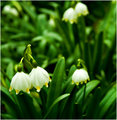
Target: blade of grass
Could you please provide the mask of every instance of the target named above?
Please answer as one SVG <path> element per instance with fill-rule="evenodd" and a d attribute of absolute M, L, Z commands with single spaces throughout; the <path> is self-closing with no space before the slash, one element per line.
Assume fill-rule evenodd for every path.
<path fill-rule="evenodd" d="M 109 108 L 113 103 L 116 99 L 116 88 L 113 87 L 110 91 L 109 89 L 109 91 L 106 95 L 102 100 L 99 105 L 100 110 L 99 111 L 99 115 L 98 113 L 99 117 L 99 118 L 103 118 L 103 117 L 106 113 Z"/>
<path fill-rule="evenodd" d="M 21 94 L 23 95 L 19 95 L 19 94 L 16 96 L 21 108 L 23 114 L 23 118 L 29 118 L 27 119 L 32 118 L 34 119 L 35 118 L 40 118 L 39 114 L 37 112 L 35 107 L 33 103 L 33 100 L 31 96 L 25 93 Z"/>
<path fill-rule="evenodd" d="M 44 117 L 44 119 L 47 118 L 48 114 L 50 113 L 52 109 L 55 105 L 56 104 L 70 95 L 69 93 L 67 94 L 61 95 L 61 96 L 57 98 L 49 108 L 48 111 Z"/>
<path fill-rule="evenodd" d="M 84 61 L 85 61 L 89 74 L 91 80 L 92 78 L 92 61 L 91 57 L 90 44 L 88 41 L 89 40 L 85 41 L 84 46 Z"/>
<path fill-rule="evenodd" d="M 64 74 L 65 70 L 64 72 L 65 66 L 65 60 L 62 56 L 62 58 L 60 58 L 55 68 L 54 73 L 52 78 L 52 82 L 50 83 L 50 87 L 48 92 L 47 101 L 47 109 L 48 109 L 56 98 L 59 97 L 59 96 L 62 92 L 62 87 Z M 57 114 L 58 104 L 56 104 L 56 105 L 51 112 L 51 115 L 50 113 L 49 118 L 56 118 Z"/>
<path fill-rule="evenodd" d="M 86 88 L 85 99 L 91 91 L 95 88 L 97 87 L 100 82 L 100 81 L 97 80 L 93 80 L 89 82 L 86 84 Z M 83 95 L 83 91 L 84 87 L 82 87 L 76 94 L 76 103 L 80 104 L 79 103 L 81 102 Z"/>
<path fill-rule="evenodd" d="M 50 87 L 48 92 L 47 101 L 47 108 L 51 105 L 54 100 L 61 94 L 62 84 L 63 77 L 64 73 L 65 65 L 65 60 L 62 56 L 62 58 L 60 58 L 55 68 L 54 73 L 52 78 L 52 82 L 50 83 Z"/>
<path fill-rule="evenodd" d="M 14 116 L 10 115 L 11 114 L 2 113 L 1 116 L 2 119 L 15 119 Z"/>
<path fill-rule="evenodd" d="M 101 60 L 102 54 L 103 40 L 103 32 L 100 32 L 97 40 L 94 52 L 93 65 L 93 73 L 94 73 L 98 72 Z"/>
<path fill-rule="evenodd" d="M 17 105 L 14 100 L 11 96 L 9 92 L 7 91 L 9 90 L 1 86 L 1 91 L 2 101 L 6 103 L 6 104 L 9 108 L 10 111 L 9 111 L 12 115 L 13 116 L 16 118 L 21 118 L 20 111 Z"/>

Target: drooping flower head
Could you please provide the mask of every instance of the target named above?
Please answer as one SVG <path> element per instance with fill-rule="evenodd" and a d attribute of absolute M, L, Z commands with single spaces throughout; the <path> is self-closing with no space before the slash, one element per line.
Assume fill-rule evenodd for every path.
<path fill-rule="evenodd" d="M 72 84 L 76 83 L 74 84 L 79 85 L 79 83 L 83 84 L 84 83 L 88 83 L 86 82 L 90 80 L 87 70 L 86 72 L 86 68 L 84 64 L 84 61 L 80 59 L 78 59 L 78 64 L 77 65 L 78 69 L 76 70 L 75 71 L 72 76 Z"/>
<path fill-rule="evenodd" d="M 44 85 L 47 87 L 48 87 L 49 80 L 50 82 L 51 80 L 47 71 L 42 68 L 37 66 L 35 69 L 34 67 L 30 73 L 30 77 L 32 86 L 36 88 L 37 90 L 38 93 Z"/>
<path fill-rule="evenodd" d="M 81 16 L 81 15 L 85 16 L 89 13 L 88 9 L 86 5 L 80 2 L 78 3 L 77 3 L 75 7 L 75 11 L 77 14 L 77 16 Z"/>
<path fill-rule="evenodd" d="M 3 9 L 3 13 L 7 14 L 11 14 L 15 16 L 18 16 L 19 13 L 18 12 L 15 8 L 10 7 L 12 6 L 6 5 Z"/>
<path fill-rule="evenodd" d="M 70 8 L 66 10 L 63 15 L 63 19 L 61 19 L 67 22 L 68 20 L 71 24 L 76 23 L 77 23 L 77 16 L 75 10 L 72 8 Z"/>
<path fill-rule="evenodd" d="M 30 93 L 29 88 L 30 90 L 33 86 L 34 87 L 38 90 L 36 91 L 39 92 L 41 88 L 45 85 L 47 88 L 48 86 L 49 81 L 51 81 L 51 80 L 47 71 L 42 68 L 37 66 L 37 63 L 31 55 L 32 51 L 31 53 L 30 45 L 28 45 L 25 51 L 26 55 L 25 53 L 24 56 L 21 60 L 18 66 L 17 67 L 17 71 L 18 71 L 14 76 L 12 79 L 9 90 L 10 92 L 13 88 L 14 89 L 16 90 L 16 94 L 18 94 L 21 90 L 25 92 Z M 32 61 L 29 63 L 33 65 L 31 66 L 35 66 L 34 67 L 30 73 L 29 75 L 25 73 L 21 70 L 23 70 L 23 65 L 22 61 L 25 59 L 27 59 L 27 61 Z"/>
<path fill-rule="evenodd" d="M 23 67 L 22 63 L 24 59 L 24 58 L 23 56 L 20 62 L 17 67 L 17 71 L 18 71 L 13 77 L 11 81 L 10 87 L 9 90 L 10 91 L 14 89 L 15 89 L 17 95 L 20 91 L 23 91 L 29 93 L 30 93 L 29 89 L 31 88 L 31 84 L 29 75 L 23 72 L 22 69 L 23 71 Z"/>
<path fill-rule="evenodd" d="M 90 80 L 89 77 L 88 72 L 84 69 L 77 69 L 72 76 L 72 83 L 76 83 L 74 84 L 79 85 L 79 83 L 84 84 L 82 83 L 87 83 L 88 80 Z"/>
<path fill-rule="evenodd" d="M 21 72 L 17 72 L 12 79 L 11 82 L 9 90 L 10 91 L 13 89 L 15 89 L 17 95 L 21 90 L 25 92 L 30 93 L 29 88 L 30 90 L 31 85 L 29 75 L 25 74 L 27 73 Z"/>

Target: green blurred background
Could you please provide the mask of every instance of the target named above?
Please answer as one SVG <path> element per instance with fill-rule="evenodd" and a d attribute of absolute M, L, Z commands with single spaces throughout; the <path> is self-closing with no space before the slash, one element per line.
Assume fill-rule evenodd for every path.
<path fill-rule="evenodd" d="M 77 24 L 71 24 L 67 22 L 62 21 L 63 14 L 65 10 L 72 6 L 73 8 L 77 2 L 73 1 L 6 1 L 2 1 L 1 4 L 1 65 L 1 72 L 2 70 L 1 78 L 1 82 L 2 86 L 8 90 L 10 83 L 10 81 L 15 73 L 15 65 L 18 64 L 23 55 L 26 45 L 31 44 L 32 53 L 39 66 L 45 68 L 50 74 L 52 77 L 57 62 L 60 57 L 65 56 L 65 70 L 66 74 L 64 77 L 65 80 L 67 76 L 72 65 L 77 63 L 77 59 L 80 58 L 84 60 L 90 76 L 91 80 L 98 79 L 100 82 L 100 86 L 103 92 L 102 97 L 106 96 L 107 91 L 114 87 L 114 91 L 115 93 L 116 75 L 116 15 L 116 6 L 115 2 L 109 1 L 81 1 L 88 6 L 89 13 L 90 14 L 84 17 L 80 17 Z M 110 108 L 110 113 L 109 111 L 105 112 L 104 116 L 99 118 L 115 118 L 115 96 L 111 107 L 111 104 L 108 109 Z M 9 12 L 5 12 L 4 8 L 7 4 L 16 10 L 17 14 L 14 14 Z M 3 114 L 7 113 L 6 108 L 4 105 L 4 99 L 2 105 L 2 112 Z M 25 72 L 29 73 L 31 71 L 25 67 Z M 8 118 L 7 117 L 3 115 L 3 118 Z M 98 117 L 98 116 L 93 116 L 93 118 Z"/>

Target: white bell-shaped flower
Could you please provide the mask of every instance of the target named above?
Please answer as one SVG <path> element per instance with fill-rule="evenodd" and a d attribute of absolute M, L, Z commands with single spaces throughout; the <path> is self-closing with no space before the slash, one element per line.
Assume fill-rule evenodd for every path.
<path fill-rule="evenodd" d="M 82 83 L 87 83 L 88 80 L 90 80 L 89 77 L 88 72 L 84 69 L 78 69 L 73 73 L 72 78 L 72 84 L 76 83 L 74 84 L 79 85 L 79 83 L 84 84 Z"/>
<path fill-rule="evenodd" d="M 11 9 L 10 13 L 14 15 L 14 16 L 18 16 L 18 12 L 15 8 L 11 8 Z"/>
<path fill-rule="evenodd" d="M 11 14 L 15 16 L 18 16 L 18 11 L 14 8 L 10 7 L 12 6 L 6 5 L 3 9 L 3 13 L 7 14 Z"/>
<path fill-rule="evenodd" d="M 29 75 L 25 74 L 27 73 L 21 72 L 17 72 L 12 79 L 11 82 L 9 90 L 10 91 L 13 89 L 15 89 L 17 95 L 21 90 L 25 92 L 30 93 L 29 88 L 30 90 L 31 84 Z"/>
<path fill-rule="evenodd" d="M 64 12 L 62 20 L 67 21 L 65 22 L 69 21 L 71 24 L 76 23 L 77 23 L 77 15 L 74 9 L 72 8 L 67 9 L 65 12 Z"/>
<path fill-rule="evenodd" d="M 2 9 L 6 12 L 7 12 L 12 8 L 8 5 L 7 5 Z"/>
<path fill-rule="evenodd" d="M 47 71 L 40 67 L 36 67 L 35 69 L 34 67 L 30 73 L 31 82 L 32 86 L 36 88 L 37 90 L 38 93 L 44 85 L 47 87 L 48 87 L 49 80 L 50 82 L 51 80 Z"/>
<path fill-rule="evenodd" d="M 75 11 L 77 14 L 77 16 L 81 16 L 82 15 L 86 16 L 89 12 L 87 6 L 84 4 L 80 2 L 78 3 L 77 3 L 75 7 Z"/>

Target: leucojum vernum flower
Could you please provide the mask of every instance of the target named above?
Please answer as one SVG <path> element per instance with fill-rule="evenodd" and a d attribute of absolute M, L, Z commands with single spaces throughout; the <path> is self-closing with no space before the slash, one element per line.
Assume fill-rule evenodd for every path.
<path fill-rule="evenodd" d="M 18 16 L 19 15 L 18 11 L 14 8 L 13 9 L 10 5 L 6 5 L 3 9 L 2 13 L 3 12 L 5 14 L 11 14 L 15 16 Z"/>
<path fill-rule="evenodd" d="M 77 21 L 77 16 L 75 10 L 72 8 L 70 8 L 66 10 L 63 16 L 63 19 L 61 19 L 67 22 L 68 20 L 72 25 L 72 23 L 76 23 Z"/>
<path fill-rule="evenodd" d="M 22 69 L 22 65 L 21 65 L 24 58 L 22 58 L 19 65 L 18 66 L 17 71 L 18 71 L 13 77 L 11 81 L 10 87 L 9 90 L 10 91 L 14 89 L 15 89 L 17 95 L 21 90 L 25 92 L 30 93 L 29 89 L 31 88 L 31 84 L 29 75 L 23 72 Z"/>
<path fill-rule="evenodd" d="M 78 65 L 78 69 L 76 70 L 75 71 L 72 76 L 72 84 L 76 83 L 74 84 L 79 85 L 80 82 L 80 84 L 87 83 L 90 79 L 88 73 L 84 68 L 81 68 L 81 64 L 79 59 L 78 63 L 79 61 Z"/>
<path fill-rule="evenodd" d="M 89 15 L 88 14 L 89 12 L 87 6 L 84 4 L 80 2 L 78 2 L 75 7 L 76 8 L 69 8 L 64 12 L 62 20 L 66 22 L 69 21 L 71 24 L 76 23 L 77 23 L 78 17 L 83 16 Z"/>
<path fill-rule="evenodd" d="M 88 15 L 89 12 L 87 6 L 84 4 L 80 2 L 78 3 L 77 3 L 75 7 L 75 11 L 77 15 L 77 16 L 81 16 L 81 15 L 85 16 Z"/>
<path fill-rule="evenodd" d="M 30 75 L 31 83 L 31 85 L 37 89 L 37 92 L 39 92 L 44 85 L 47 87 L 48 87 L 49 80 L 50 82 L 51 80 L 47 71 L 42 68 L 38 66 L 35 68 L 33 68 L 29 75 Z"/>
<path fill-rule="evenodd" d="M 29 93 L 30 93 L 30 89 L 33 87 L 37 89 L 37 92 L 39 92 L 44 85 L 47 87 L 48 87 L 48 83 L 52 81 L 51 80 L 47 71 L 42 68 L 38 66 L 37 65 L 36 61 L 34 59 L 33 61 L 34 67 L 30 73 L 28 74 L 27 74 L 22 71 L 22 67 L 21 65 L 24 58 L 22 58 L 19 65 L 18 64 L 18 69 L 17 69 L 18 71 L 13 77 L 11 81 L 10 87 L 9 90 L 10 91 L 14 89 L 15 89 L 17 95 L 20 91 L 23 91 Z"/>
<path fill-rule="evenodd" d="M 29 75 L 21 71 L 22 72 L 17 72 L 12 79 L 9 90 L 10 91 L 13 89 L 15 89 L 17 95 L 21 90 L 25 92 L 30 93 L 29 88 L 30 90 L 31 85 Z"/>

